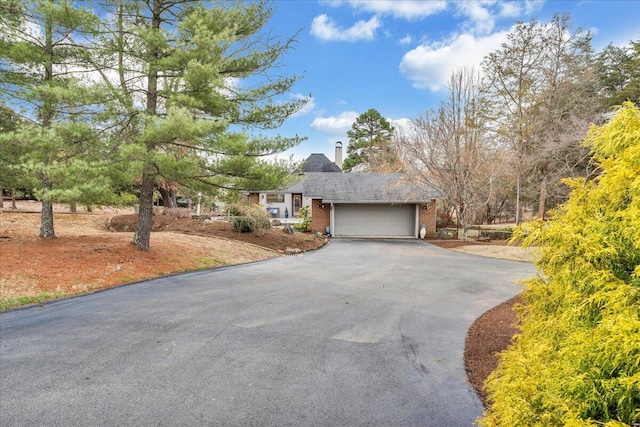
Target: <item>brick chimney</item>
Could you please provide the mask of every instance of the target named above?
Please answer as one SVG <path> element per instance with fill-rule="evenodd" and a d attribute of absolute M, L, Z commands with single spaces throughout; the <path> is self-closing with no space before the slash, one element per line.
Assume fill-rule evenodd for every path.
<path fill-rule="evenodd" d="M 334 163 L 341 169 L 342 169 L 342 141 L 337 141 L 335 147 L 335 159 Z"/>

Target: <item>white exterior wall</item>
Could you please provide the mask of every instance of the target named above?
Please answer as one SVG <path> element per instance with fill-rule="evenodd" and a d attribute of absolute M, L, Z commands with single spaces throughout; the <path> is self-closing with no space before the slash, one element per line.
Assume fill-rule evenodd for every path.
<path fill-rule="evenodd" d="M 312 198 L 310 197 L 303 197 L 303 207 L 310 207 L 312 202 Z"/>
<path fill-rule="evenodd" d="M 259 204 L 265 207 L 265 209 L 270 208 L 279 208 L 279 214 L 278 219 L 285 219 L 285 208 L 288 209 L 289 214 L 289 218 L 293 218 L 293 205 L 292 194 L 288 193 L 284 193 L 284 202 L 279 203 L 271 202 L 267 203 L 267 193 L 259 193 Z M 302 206 L 311 206 L 312 198 L 308 197 L 302 197 Z"/>

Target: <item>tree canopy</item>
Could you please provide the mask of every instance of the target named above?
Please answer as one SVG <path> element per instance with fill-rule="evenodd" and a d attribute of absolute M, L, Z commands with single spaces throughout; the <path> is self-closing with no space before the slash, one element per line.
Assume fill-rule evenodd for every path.
<path fill-rule="evenodd" d="M 96 15 L 70 1 L 55 2 L 43 0 L 31 2 L 9 2 L 3 6 L 0 25 L 0 93 L 3 102 L 20 119 L 13 130 L 0 132 L 0 142 L 11 148 L 11 167 L 25 176 L 22 186 L 35 178 L 40 182 L 38 194 L 42 201 L 40 237 L 55 238 L 52 201 L 67 198 L 71 193 L 85 193 L 90 189 L 93 194 L 110 191 L 104 176 L 97 182 L 89 178 L 99 166 L 98 144 L 94 113 L 101 100 L 90 83 L 81 81 L 82 54 L 87 47 L 74 42 L 75 38 L 90 37 L 97 24 Z M 86 191 L 78 191 L 77 182 L 83 182 Z"/>
<path fill-rule="evenodd" d="M 398 162 L 398 157 L 392 145 L 393 133 L 394 129 L 389 122 L 376 109 L 369 109 L 358 117 L 347 134 L 349 142 L 346 152 L 347 155 L 343 163 L 343 169 L 348 172 L 356 168 L 363 171 L 388 172 L 397 166 Z"/>
<path fill-rule="evenodd" d="M 631 41 L 629 47 L 617 47 L 611 44 L 609 45 L 598 55 L 596 63 L 604 98 L 607 105 L 612 106 L 620 105 L 625 101 L 633 102 L 637 105 L 640 104 L 640 40 L 636 41 Z"/>
<path fill-rule="evenodd" d="M 436 109 L 429 110 L 412 123 L 411 131 L 400 138 L 400 143 L 403 161 L 408 165 L 408 173 L 411 179 L 439 189 L 443 193 L 445 202 L 453 207 L 463 230 L 463 237 L 467 238 L 467 230 L 476 218 L 482 207 L 488 204 L 492 196 L 493 176 L 502 163 L 498 151 L 491 149 L 483 124 L 480 77 L 477 71 L 468 68 L 455 71 L 451 76 L 448 88 L 448 98 Z"/>
<path fill-rule="evenodd" d="M 508 35 L 508 39 L 500 48 L 486 57 L 483 62 L 485 76 L 484 93 L 490 113 L 486 118 L 488 127 L 493 128 L 495 136 L 513 155 L 516 195 L 516 224 L 522 221 L 523 202 L 533 202 L 539 193 L 539 213 L 544 216 L 547 188 L 559 184 L 560 178 L 582 174 L 589 162 L 579 144 L 584 137 L 588 125 L 598 118 L 603 109 L 598 96 L 598 88 L 591 55 L 591 35 L 587 32 L 571 28 L 569 15 L 555 15 L 548 24 L 533 20 L 527 23 L 518 23 Z"/>

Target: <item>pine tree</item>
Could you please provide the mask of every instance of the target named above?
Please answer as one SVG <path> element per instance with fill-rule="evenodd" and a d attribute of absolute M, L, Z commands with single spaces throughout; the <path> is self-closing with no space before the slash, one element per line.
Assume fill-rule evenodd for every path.
<path fill-rule="evenodd" d="M 285 164 L 260 160 L 266 156 L 283 151 L 300 142 L 302 138 L 268 138 L 251 130 L 278 128 L 284 120 L 303 106 L 306 100 L 276 103 L 273 98 L 289 91 L 299 78 L 275 75 L 271 70 L 280 64 L 281 57 L 293 47 L 294 39 L 277 40 L 262 30 L 274 11 L 265 1 L 209 3 L 197 0 L 171 0 L 129 1 L 111 0 L 106 4 L 99 53 L 90 59 L 95 68 L 101 70 L 104 83 L 112 93 L 114 122 L 119 128 L 117 140 L 123 160 L 137 164 L 140 187 L 138 228 L 133 242 L 139 249 L 149 250 L 154 189 L 161 184 L 210 192 L 276 187 L 289 172 Z"/>
<path fill-rule="evenodd" d="M 8 107 L 0 107 L 0 137 L 2 142 L 0 145 L 0 196 L 2 196 L 4 190 L 10 191 L 13 195 L 15 190 L 23 180 L 19 165 L 19 161 L 23 153 L 23 148 L 14 141 L 6 138 L 2 138 L 1 134 L 6 134 L 16 130 L 19 123 L 19 116 Z M 2 197 L 0 199 L 0 208 L 4 207 Z"/>
<path fill-rule="evenodd" d="M 616 106 L 621 104 L 625 101 L 630 101 L 640 105 L 640 40 L 631 41 L 629 47 L 617 47 L 610 44 L 597 56 L 597 68 L 600 81 L 601 92 L 605 103 L 610 106 Z"/>
<path fill-rule="evenodd" d="M 0 143 L 14 145 L 14 153 L 19 152 L 20 171 L 27 176 L 22 184 L 27 184 L 30 177 L 36 176 L 40 183 L 39 196 L 42 201 L 40 236 L 46 238 L 55 238 L 53 218 L 53 202 L 65 188 L 70 175 L 69 166 L 77 160 L 87 165 L 88 159 L 96 157 L 88 153 L 95 147 L 97 137 L 91 122 L 99 99 L 92 91 L 90 83 L 80 81 L 84 64 L 82 57 L 86 47 L 75 41 L 89 36 L 97 23 L 97 17 L 90 11 L 79 7 L 72 1 L 39 0 L 25 3 L 10 1 L 2 5 L 0 25 L 0 91 L 3 103 L 14 111 L 20 118 L 18 128 L 0 135 Z"/>
<path fill-rule="evenodd" d="M 389 172 L 390 167 L 397 169 L 399 164 L 398 157 L 391 144 L 393 136 L 394 129 L 388 121 L 375 109 L 369 109 L 358 117 L 347 134 L 349 138 L 349 144 L 347 148 L 347 156 L 344 161 L 343 165 L 343 169 L 348 172 L 358 167 L 368 171 L 385 172 Z"/>

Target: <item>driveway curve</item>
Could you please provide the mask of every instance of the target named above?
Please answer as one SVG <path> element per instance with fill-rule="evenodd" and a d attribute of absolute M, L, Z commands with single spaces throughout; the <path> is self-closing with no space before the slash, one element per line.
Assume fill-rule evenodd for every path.
<path fill-rule="evenodd" d="M 463 365 L 463 350 L 466 333 L 473 321 L 485 311 L 520 292 L 515 281 L 535 274 L 531 264 L 491 259 L 444 250 L 418 240 L 334 240 L 322 250 L 298 256 L 147 281 L 94 294 L 0 314 L 0 425 L 92 426 L 97 425 L 335 426 L 368 425 L 470 426 L 484 408 L 468 383 Z"/>

